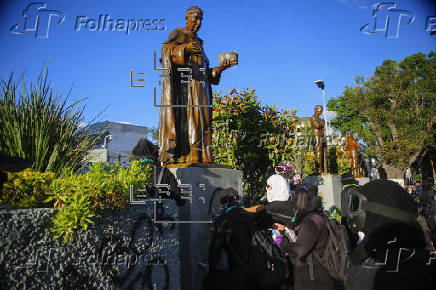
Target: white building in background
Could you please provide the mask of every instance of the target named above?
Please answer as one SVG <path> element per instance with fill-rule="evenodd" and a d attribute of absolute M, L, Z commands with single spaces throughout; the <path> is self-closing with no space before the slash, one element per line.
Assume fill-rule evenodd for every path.
<path fill-rule="evenodd" d="M 129 156 L 132 150 L 140 138 L 147 138 L 149 131 L 147 127 L 134 125 L 127 123 L 105 121 L 91 124 L 88 128 L 90 135 L 96 137 L 101 134 L 93 149 L 89 152 L 92 157 L 91 162 L 116 162 L 125 163 L 129 161 Z"/>

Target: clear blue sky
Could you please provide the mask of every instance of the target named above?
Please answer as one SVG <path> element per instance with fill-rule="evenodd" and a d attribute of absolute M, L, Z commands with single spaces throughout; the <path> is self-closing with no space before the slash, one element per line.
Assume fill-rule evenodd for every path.
<path fill-rule="evenodd" d="M 229 88 L 244 88 L 248 86 L 256 89 L 262 103 L 285 109 L 296 108 L 299 116 L 310 116 L 315 105 L 322 102 L 321 90 L 316 87 L 313 81 L 319 79 L 326 81 L 326 99 L 340 95 L 346 85 L 352 85 L 357 74 L 369 75 L 385 59 L 399 60 L 416 52 L 427 53 L 431 50 L 436 50 L 436 35 L 432 36 L 425 29 L 427 16 L 436 16 L 435 0 L 396 1 L 397 9 L 410 11 L 416 19 L 407 26 L 408 16 L 402 18 L 397 38 L 386 38 L 384 33 L 366 34 L 360 32 L 360 27 L 373 22 L 372 12 L 377 1 L 346 0 L 268 1 L 146 1 L 142 0 L 130 1 L 46 1 L 46 10 L 57 10 L 64 14 L 65 20 L 56 27 L 58 16 L 52 16 L 47 38 L 36 38 L 34 30 L 24 34 L 12 34 L 9 29 L 16 24 L 22 24 L 18 29 L 23 29 L 23 11 L 32 1 L 1 1 L 0 12 L 0 79 L 6 79 L 12 70 L 16 73 L 26 72 L 26 80 L 33 80 L 47 63 L 49 68 L 49 80 L 59 91 L 66 92 L 73 86 L 72 96 L 86 97 L 86 121 L 108 106 L 100 120 L 119 121 L 146 126 L 157 125 L 160 109 L 153 107 L 153 87 L 158 85 L 158 72 L 153 70 L 153 51 L 157 50 L 159 58 L 161 45 L 173 29 L 185 25 L 184 14 L 187 7 L 197 4 L 205 13 L 199 36 L 205 41 L 204 47 L 213 67 L 217 65 L 219 53 L 237 51 L 239 55 L 239 66 L 228 69 L 224 74 L 219 86 L 213 86 L 214 91 L 225 91 Z M 131 31 L 128 36 L 124 31 L 90 31 L 80 26 L 80 31 L 75 31 L 77 16 L 83 16 L 81 20 L 98 19 L 100 15 L 108 15 L 113 19 L 162 19 L 165 30 L 147 31 L 142 27 L 140 31 Z M 129 82 L 129 69 L 146 73 L 145 88 L 131 88 Z M 44 17 L 40 16 L 40 24 L 43 32 Z M 379 19 L 385 19 L 386 14 L 381 13 Z M 36 15 L 36 10 L 28 12 L 32 16 Z M 48 15 L 46 11 L 39 15 Z"/>

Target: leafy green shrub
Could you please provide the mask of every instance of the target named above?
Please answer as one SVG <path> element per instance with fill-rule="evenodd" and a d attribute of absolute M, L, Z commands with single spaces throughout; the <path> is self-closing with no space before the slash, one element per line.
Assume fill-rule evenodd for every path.
<path fill-rule="evenodd" d="M 110 165 L 98 162 L 92 164 L 89 171 L 85 174 L 78 176 L 78 184 L 80 185 L 79 189 L 85 191 L 90 198 L 92 203 L 95 208 L 99 207 L 100 208 L 111 207 L 119 209 L 124 207 L 126 201 L 124 191 L 126 190 L 116 176 L 119 166 L 117 165 Z"/>
<path fill-rule="evenodd" d="M 308 176 L 317 172 L 317 166 L 315 158 L 315 154 L 312 152 L 306 152 L 305 157 L 303 168 L 303 172 L 305 176 Z"/>
<path fill-rule="evenodd" d="M 74 235 L 79 228 L 87 229 L 89 223 L 93 223 L 92 218 L 95 216 L 94 209 L 92 206 L 90 198 L 84 191 L 76 191 L 71 195 L 67 196 L 64 200 L 63 206 L 58 212 L 53 220 L 54 226 L 51 230 L 55 235 L 54 238 L 57 239 L 62 236 L 64 236 L 63 241 L 66 242 L 73 240 Z"/>
<path fill-rule="evenodd" d="M 328 159 L 329 173 L 342 174 L 351 172 L 351 166 L 345 152 L 343 148 L 343 146 L 328 146 L 327 149 L 328 155 Z"/>
<path fill-rule="evenodd" d="M 230 89 L 228 94 L 222 96 L 218 93 L 214 94 L 212 147 L 213 161 L 218 164 L 228 165 L 243 171 L 244 187 L 244 201 L 247 205 L 258 204 L 265 190 L 266 180 L 274 171 L 274 167 L 279 161 L 291 160 L 296 151 L 293 149 L 296 118 L 294 109 L 278 111 L 276 107 L 261 106 L 254 89 L 248 88 L 243 90 Z"/>
<path fill-rule="evenodd" d="M 14 82 L 12 73 L 8 81 L 2 80 L 0 84 L 0 137 L 0 150 L 10 156 L 20 157 L 29 161 L 33 169 L 40 171 L 51 171 L 58 173 L 64 168 L 77 168 L 87 163 L 88 151 L 92 149 L 94 145 L 87 133 L 87 127 L 80 126 L 83 116 L 83 108 L 79 107 L 81 100 L 74 101 L 71 105 L 67 104 L 68 95 L 65 97 L 54 90 L 47 82 L 47 71 L 45 70 L 38 78 L 35 85 L 26 86 L 24 79 Z"/>
<path fill-rule="evenodd" d="M 327 163 L 328 165 L 328 172 L 331 173 L 338 173 L 337 154 L 337 150 L 338 150 L 337 146 L 329 146 L 326 148 L 328 161 Z"/>
<path fill-rule="evenodd" d="M 123 167 L 118 164 L 93 163 L 86 174 L 75 174 L 72 169 L 62 169 L 57 179 L 54 172 L 40 172 L 29 168 L 23 171 L 15 173 L 8 172 L 8 181 L 4 184 L 0 204 L 8 204 L 18 208 L 26 208 L 48 206 L 60 208 L 54 219 L 54 226 L 52 230 L 55 234 L 56 239 L 64 235 L 64 242 L 72 240 L 76 230 L 80 228 L 86 229 L 94 216 L 97 208 L 109 208 L 122 209 L 129 200 L 129 188 L 131 184 L 136 188 L 144 188 L 152 185 L 152 168 L 148 165 L 134 160 L 128 168 Z"/>
<path fill-rule="evenodd" d="M 337 172 L 338 174 L 342 174 L 346 173 L 351 172 L 351 165 L 349 162 L 345 152 L 342 146 L 337 146 L 336 154 L 337 170 L 338 168 Z"/>
<path fill-rule="evenodd" d="M 129 200 L 129 188 L 131 184 L 136 188 L 142 188 L 152 185 L 152 170 L 150 166 L 139 161 L 133 161 L 130 167 L 126 168 L 118 164 L 93 163 L 88 172 L 84 174 L 74 174 L 72 171 L 64 172 L 64 176 L 53 180 L 50 189 L 47 193 L 50 197 L 45 201 L 50 202 L 54 202 L 54 207 L 61 207 L 54 220 L 54 227 L 52 230 L 55 234 L 56 239 L 64 234 L 64 241 L 71 241 L 76 230 L 80 228 L 86 229 L 88 224 L 92 222 L 92 218 L 97 208 L 113 208 L 122 209 Z"/>
<path fill-rule="evenodd" d="M 131 168 L 119 167 L 118 172 L 118 178 L 123 186 L 125 190 L 128 190 L 131 184 L 135 188 L 144 188 L 152 185 L 152 166 L 145 164 L 138 160 L 130 162 Z"/>
<path fill-rule="evenodd" d="M 50 186 L 56 175 L 52 172 L 41 172 L 28 168 L 23 171 L 12 173 L 7 171 L 8 178 L 7 182 L 3 186 L 0 202 L 2 204 L 9 204 L 13 207 L 18 208 L 22 208 L 43 207 L 48 206 L 43 202 L 47 197 L 46 193 L 50 190 Z"/>
<path fill-rule="evenodd" d="M 293 157 L 292 162 L 295 167 L 295 171 L 299 173 L 303 173 L 305 175 L 310 175 L 312 171 L 311 169 L 309 173 L 305 172 L 305 168 L 307 159 L 306 152 L 313 152 L 312 137 L 312 131 L 310 121 L 308 117 L 300 117 L 297 122 L 295 130 L 296 130 L 295 137 L 295 153 Z M 310 168 L 310 165 L 307 167 Z"/>

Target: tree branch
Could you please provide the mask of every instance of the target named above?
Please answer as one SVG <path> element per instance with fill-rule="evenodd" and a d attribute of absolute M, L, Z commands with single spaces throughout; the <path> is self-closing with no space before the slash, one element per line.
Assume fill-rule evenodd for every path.
<path fill-rule="evenodd" d="M 422 148 L 416 151 L 409 159 L 409 166 L 411 166 L 422 152 L 423 152 L 424 149 L 424 153 L 427 149 L 423 148 L 425 142 L 428 136 L 428 133 L 430 133 L 432 129 L 433 125 L 433 116 L 430 116 L 430 118 L 426 125 L 426 133 L 424 138 L 419 138 L 418 143 L 418 148 Z"/>
<path fill-rule="evenodd" d="M 377 144 L 376 145 L 376 149 L 377 153 L 379 153 L 381 152 L 380 147 L 384 145 L 384 140 L 383 140 L 381 132 L 379 126 L 378 126 L 373 122 L 369 116 L 366 116 L 371 126 L 373 127 L 376 134 Z"/>
<path fill-rule="evenodd" d="M 396 125 L 391 121 L 387 123 L 389 124 L 388 125 L 391 131 L 393 142 L 397 142 L 398 140 L 398 133 Z"/>

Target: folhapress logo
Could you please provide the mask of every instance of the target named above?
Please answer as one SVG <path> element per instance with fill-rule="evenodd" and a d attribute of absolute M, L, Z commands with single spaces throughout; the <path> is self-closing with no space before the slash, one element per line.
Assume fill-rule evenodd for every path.
<path fill-rule="evenodd" d="M 360 32 L 367 34 L 375 34 L 384 32 L 386 38 L 398 38 L 400 28 L 400 24 L 405 17 L 408 20 L 405 26 L 411 24 L 415 19 L 414 13 L 408 10 L 397 9 L 397 4 L 394 2 L 384 2 L 375 4 L 375 8 L 373 11 L 373 24 L 369 23 L 361 27 Z"/>
<path fill-rule="evenodd" d="M 60 11 L 56 10 L 46 9 L 46 3 L 36 2 L 29 4 L 23 12 L 23 22 L 16 24 L 10 28 L 10 32 L 17 34 L 23 34 L 34 33 L 36 38 L 48 38 L 50 27 L 53 19 L 55 18 L 58 21 L 52 26 L 58 26 L 64 21 L 65 17 L 64 13 Z"/>
<path fill-rule="evenodd" d="M 110 15 L 106 14 L 107 15 L 99 15 L 98 19 L 96 18 L 89 18 L 86 16 L 77 16 L 76 18 L 75 31 L 105 31 L 103 32 L 112 31 L 116 31 L 125 32 L 127 36 L 132 32 L 141 30 L 148 31 L 161 31 L 166 29 L 166 26 L 164 25 L 165 19 L 113 19 Z"/>

